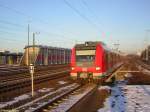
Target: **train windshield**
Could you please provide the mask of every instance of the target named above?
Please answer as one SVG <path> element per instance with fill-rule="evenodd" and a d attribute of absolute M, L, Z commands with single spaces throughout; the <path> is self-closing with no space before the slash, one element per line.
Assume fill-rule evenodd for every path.
<path fill-rule="evenodd" d="M 94 65 L 95 57 L 95 50 L 79 50 L 81 51 L 76 51 L 76 62 L 77 66 L 82 66 L 89 67 Z"/>

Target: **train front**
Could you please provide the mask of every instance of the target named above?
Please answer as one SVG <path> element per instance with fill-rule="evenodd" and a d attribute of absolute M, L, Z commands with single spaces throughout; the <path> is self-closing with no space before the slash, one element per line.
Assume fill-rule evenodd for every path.
<path fill-rule="evenodd" d="M 100 77 L 103 71 L 102 70 L 102 52 L 101 47 L 99 42 L 85 42 L 85 44 L 78 44 L 72 49 L 71 64 L 71 74 L 70 74 L 73 80 L 74 79 L 100 79 Z"/>

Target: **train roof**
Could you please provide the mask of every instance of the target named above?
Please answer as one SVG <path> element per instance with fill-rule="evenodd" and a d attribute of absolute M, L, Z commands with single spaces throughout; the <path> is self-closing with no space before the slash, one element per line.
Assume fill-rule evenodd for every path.
<path fill-rule="evenodd" d="M 72 50 L 68 48 L 56 47 L 43 45 L 34 45 L 34 47 L 44 48 L 55 49 L 68 50 Z M 33 47 L 33 45 L 28 45 L 30 46 L 25 46 L 24 50 L 25 49 L 31 47 Z"/>
<path fill-rule="evenodd" d="M 76 50 L 87 50 L 92 49 L 90 50 L 95 49 L 96 49 L 97 44 L 100 44 L 103 48 L 104 49 L 109 52 L 113 52 L 117 54 L 121 54 L 119 52 L 109 48 L 104 42 L 100 41 L 88 41 L 83 44 L 76 44 L 75 46 Z"/>
<path fill-rule="evenodd" d="M 95 49 L 98 43 L 99 44 L 100 44 L 104 47 L 102 48 L 107 48 L 106 44 L 100 41 L 88 41 L 83 44 L 76 44 L 75 47 L 77 50 L 88 49 Z"/>

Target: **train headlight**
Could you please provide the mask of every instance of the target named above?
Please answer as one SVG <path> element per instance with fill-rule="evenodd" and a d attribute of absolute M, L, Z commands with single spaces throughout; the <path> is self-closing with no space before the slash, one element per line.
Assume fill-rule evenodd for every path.
<path fill-rule="evenodd" d="M 96 67 L 96 70 L 100 70 L 101 68 L 100 67 Z"/>
<path fill-rule="evenodd" d="M 76 68 L 73 67 L 70 69 L 74 70 Z"/>

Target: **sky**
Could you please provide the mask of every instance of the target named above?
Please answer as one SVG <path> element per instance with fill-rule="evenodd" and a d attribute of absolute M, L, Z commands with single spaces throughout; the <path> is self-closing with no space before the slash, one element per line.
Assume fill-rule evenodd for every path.
<path fill-rule="evenodd" d="M 35 38 L 37 44 L 43 45 L 60 47 L 71 48 L 77 43 L 81 43 L 85 41 L 102 41 L 108 45 L 111 49 L 115 49 L 114 44 L 119 44 L 119 48 L 122 52 L 129 53 L 134 53 L 139 52 L 149 43 L 150 39 L 150 5 L 150 0 L 0 0 L 0 50 L 9 50 L 17 52 L 24 50 L 25 45 L 27 45 L 28 31 L 27 33 L 28 23 L 30 26 L 30 44 L 32 44 L 32 38 L 33 32 L 36 33 Z"/>

